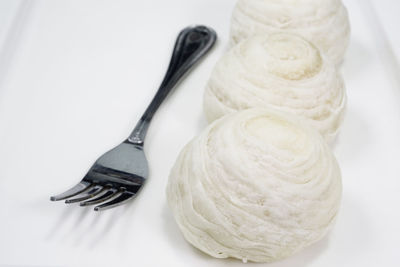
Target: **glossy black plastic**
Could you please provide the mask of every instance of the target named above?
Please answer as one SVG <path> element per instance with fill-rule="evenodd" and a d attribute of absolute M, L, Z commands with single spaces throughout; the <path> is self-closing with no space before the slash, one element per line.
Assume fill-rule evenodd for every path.
<path fill-rule="evenodd" d="M 212 48 L 217 38 L 215 31 L 205 26 L 195 26 L 193 27 L 188 27 L 181 31 L 176 41 L 172 57 L 171 58 L 169 66 L 164 78 L 155 96 L 128 139 L 129 142 L 136 144 L 143 144 L 145 136 L 151 120 L 160 105 L 176 84 L 185 73 L 204 55 Z"/>
<path fill-rule="evenodd" d="M 134 198 L 144 185 L 148 177 L 148 164 L 143 149 L 144 139 L 151 120 L 158 108 L 166 97 L 184 74 L 210 50 L 216 40 L 216 35 L 213 30 L 204 26 L 194 26 L 183 29 L 180 33 L 177 39 L 169 66 L 165 76 L 155 96 L 136 126 L 131 135 L 121 144 L 102 155 L 93 165 L 85 176 L 79 183 L 69 190 L 61 194 L 49 198 L 53 201 L 63 200 L 67 203 L 75 203 L 80 202 L 81 206 L 100 204 L 94 208 L 97 211 L 108 209 L 122 204 Z"/>

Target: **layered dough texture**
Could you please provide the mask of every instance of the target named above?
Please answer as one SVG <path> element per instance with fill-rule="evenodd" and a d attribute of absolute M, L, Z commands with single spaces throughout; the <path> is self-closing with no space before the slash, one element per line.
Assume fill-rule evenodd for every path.
<path fill-rule="evenodd" d="M 271 262 L 287 257 L 322 238 L 331 227 L 338 212 L 341 196 L 341 177 L 338 165 L 328 146 L 319 133 L 300 118 L 276 110 L 260 108 L 254 108 L 228 115 L 212 123 L 197 137 L 183 148 L 171 172 L 167 187 L 167 197 L 169 205 L 184 236 L 195 247 L 216 258 L 225 258 L 229 257 L 258 262 Z"/>
<path fill-rule="evenodd" d="M 206 117 L 210 122 L 227 114 L 252 107 L 267 107 L 279 109 L 303 117 L 325 137 L 328 142 L 334 139 L 342 122 L 345 110 L 346 98 L 344 82 L 333 63 L 315 46 L 298 35 L 286 33 L 276 33 L 269 35 L 262 35 L 254 36 L 236 45 L 218 61 L 212 73 L 204 94 L 204 109 Z"/>
<path fill-rule="evenodd" d="M 340 0 L 238 0 L 233 12 L 231 23 L 231 43 L 235 44 L 253 35 L 262 34 L 269 34 L 278 31 L 285 31 L 299 34 L 314 43 L 325 52 L 330 59 L 337 64 L 342 62 L 347 47 L 349 42 L 350 29 L 347 11 Z"/>

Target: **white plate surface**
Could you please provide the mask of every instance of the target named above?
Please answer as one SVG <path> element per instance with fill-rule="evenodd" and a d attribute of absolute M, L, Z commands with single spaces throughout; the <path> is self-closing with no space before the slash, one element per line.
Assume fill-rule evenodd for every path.
<path fill-rule="evenodd" d="M 202 93 L 213 66 L 226 48 L 233 0 L 105 1 L 25 1 L 0 1 L 0 210 L 0 266 L 243 266 L 239 261 L 213 259 L 192 248 L 182 237 L 166 205 L 165 188 L 169 171 L 181 148 L 206 125 L 202 112 Z M 329 236 L 311 247 L 286 260 L 267 266 L 276 267 L 399 266 L 400 231 L 400 94 L 398 35 L 398 1 L 383 1 L 347 0 L 346 4 L 351 16 L 352 38 L 345 63 L 342 69 L 348 89 L 348 112 L 338 141 L 334 148 L 343 173 L 344 193 L 341 211 L 336 226 Z M 91 210 L 49 201 L 49 196 L 60 192 L 78 182 L 98 156 L 121 141 L 130 131 L 153 95 L 166 69 L 176 35 L 181 28 L 193 23 L 201 23 L 214 27 L 219 35 L 218 45 L 165 102 L 154 119 L 146 141 L 146 151 L 150 164 L 151 178 L 138 198 L 130 204 L 102 213 L 96 213 Z"/>

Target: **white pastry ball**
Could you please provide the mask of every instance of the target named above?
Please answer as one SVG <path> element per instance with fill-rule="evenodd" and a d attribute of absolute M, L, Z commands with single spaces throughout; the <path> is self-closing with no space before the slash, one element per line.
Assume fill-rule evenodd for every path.
<path fill-rule="evenodd" d="M 342 62 L 347 47 L 349 42 L 350 28 L 347 11 L 341 0 L 238 0 L 233 12 L 231 23 L 231 42 L 236 43 L 250 36 L 258 34 L 267 34 L 283 30 L 298 34 L 313 42 L 324 51 L 331 60 L 337 64 Z"/>
<path fill-rule="evenodd" d="M 206 117 L 210 122 L 229 113 L 252 107 L 268 107 L 275 108 L 298 115 L 303 117 L 323 135 L 328 142 L 332 141 L 337 134 L 343 120 L 346 102 L 345 86 L 342 78 L 334 64 L 321 53 L 314 45 L 297 35 L 286 33 L 273 33 L 275 34 L 254 36 L 239 43 L 224 55 L 217 63 L 212 73 L 204 94 L 204 109 Z"/>
<path fill-rule="evenodd" d="M 213 257 L 222 258 L 233 257 L 244 261 L 271 262 L 287 257 L 322 238 L 332 226 L 338 213 L 341 196 L 341 177 L 338 165 L 330 149 L 319 133 L 298 117 L 271 109 L 254 108 L 232 114 L 212 123 L 196 138 L 183 148 L 171 172 L 167 187 L 167 199 L 174 216 L 185 238 L 194 246 Z"/>

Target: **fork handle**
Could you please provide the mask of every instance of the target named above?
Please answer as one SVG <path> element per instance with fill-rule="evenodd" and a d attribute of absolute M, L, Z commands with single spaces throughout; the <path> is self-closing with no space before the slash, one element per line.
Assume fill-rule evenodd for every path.
<path fill-rule="evenodd" d="M 217 37 L 215 32 L 213 29 L 203 26 L 191 26 L 182 30 L 178 35 L 168 69 L 162 82 L 156 94 L 132 132 L 126 141 L 138 145 L 143 145 L 145 136 L 147 132 L 150 122 L 158 108 L 169 93 L 188 70 L 197 62 L 211 49 L 215 42 Z"/>

